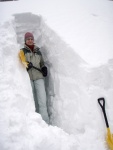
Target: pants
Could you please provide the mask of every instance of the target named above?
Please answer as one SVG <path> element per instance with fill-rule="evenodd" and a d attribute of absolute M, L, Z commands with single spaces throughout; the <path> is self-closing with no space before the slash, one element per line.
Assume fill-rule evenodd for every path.
<path fill-rule="evenodd" d="M 39 79 L 34 81 L 32 80 L 31 79 L 31 84 L 34 98 L 36 111 L 38 113 L 40 113 L 44 121 L 49 124 L 49 119 L 48 115 L 46 101 L 47 103 L 46 97 L 46 93 L 45 88 L 44 79 Z"/>

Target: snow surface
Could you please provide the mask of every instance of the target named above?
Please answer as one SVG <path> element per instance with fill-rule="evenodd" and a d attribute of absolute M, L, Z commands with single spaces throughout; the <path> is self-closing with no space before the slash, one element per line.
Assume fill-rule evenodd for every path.
<path fill-rule="evenodd" d="M 46 2 L 42 1 L 38 2 L 36 6 L 32 5 L 30 0 L 27 0 L 27 7 L 25 8 L 25 0 L 21 0 L 14 3 L 6 2 L 8 3 L 0 3 L 0 7 L 1 13 L 0 20 L 4 19 L 14 13 L 19 13 L 21 14 L 16 14 L 8 21 L 0 25 L 0 65 L 1 63 L 0 72 L 0 146 L 0 150 L 109 150 L 105 141 L 106 129 L 102 112 L 100 107 L 97 102 L 98 97 L 105 97 L 106 103 L 106 110 L 111 131 L 113 134 L 113 63 L 113 55 L 112 51 L 113 47 L 112 43 L 113 39 L 113 12 L 112 10 L 113 2 L 105 0 L 92 0 L 94 1 L 86 0 L 79 1 L 73 0 L 70 1 L 66 0 L 58 1 L 46 0 Z M 51 125 L 48 126 L 41 118 L 40 114 L 35 113 L 34 102 L 29 77 L 24 67 L 19 60 L 18 54 L 21 47 L 23 47 L 24 35 L 28 30 L 34 33 L 36 44 L 40 47 L 49 72 L 48 76 L 45 80 L 48 103 L 48 111 L 50 118 Z M 97 67 L 91 67 L 82 58 L 86 58 L 85 56 L 89 57 L 85 60 L 90 60 L 90 63 L 94 63 L 94 60 L 104 60 L 105 63 L 110 57 L 111 59 L 106 63 Z M 21 13 L 19 12 L 30 11 L 34 13 Z M 45 17 L 38 15 L 33 15 L 38 13 L 37 12 Z M 82 59 L 79 55 L 81 53 Z M 19 6 L 22 2 L 23 5 Z M 36 3 L 36 0 L 32 1 Z M 47 19 L 45 23 L 45 18 Z"/>
<path fill-rule="evenodd" d="M 3 24 L 0 25 L 0 65 L 1 63 L 0 72 L 0 142 L 0 150 L 108 150 L 108 148 L 105 141 L 106 129 L 102 112 L 100 107 L 97 102 L 98 97 L 105 97 L 106 103 L 106 110 L 112 134 L 113 132 L 113 86 L 113 59 L 111 59 L 105 64 L 95 67 L 90 66 L 64 41 L 62 39 L 54 30 L 49 27 L 40 15 L 35 15 L 31 13 L 22 13 L 20 14 L 15 14 L 13 18 Z M 49 126 L 44 122 L 39 114 L 35 113 L 34 102 L 29 77 L 24 67 L 21 63 L 18 54 L 21 47 L 23 47 L 24 35 L 28 30 L 34 33 L 36 43 L 41 49 L 45 62 L 48 67 L 49 74 L 45 81 L 48 101 L 47 105 L 51 123 Z M 101 29 L 102 33 L 104 33 L 104 28 Z"/>

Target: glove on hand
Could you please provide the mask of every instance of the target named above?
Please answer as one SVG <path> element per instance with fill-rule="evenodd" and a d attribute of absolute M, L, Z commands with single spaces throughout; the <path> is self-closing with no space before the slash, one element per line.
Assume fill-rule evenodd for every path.
<path fill-rule="evenodd" d="M 47 67 L 45 66 L 41 68 L 42 73 L 45 78 L 47 75 Z"/>
<path fill-rule="evenodd" d="M 33 67 L 33 64 L 30 62 L 28 62 L 28 64 L 27 71 Z"/>

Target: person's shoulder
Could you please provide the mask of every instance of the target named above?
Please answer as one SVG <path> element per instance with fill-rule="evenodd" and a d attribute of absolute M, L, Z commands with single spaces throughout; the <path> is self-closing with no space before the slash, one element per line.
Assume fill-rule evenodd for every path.
<path fill-rule="evenodd" d="M 19 49 L 23 51 L 24 49 L 25 48 L 21 48 Z"/>
<path fill-rule="evenodd" d="M 24 52 L 24 54 L 31 52 L 25 47 L 24 47 L 19 50 Z"/>
<path fill-rule="evenodd" d="M 24 48 L 19 48 L 21 49 L 19 50 L 24 52 Z"/>
<path fill-rule="evenodd" d="M 34 47 L 35 53 L 37 53 L 38 55 L 42 55 L 39 47 L 37 46 Z"/>
<path fill-rule="evenodd" d="M 37 51 L 40 51 L 40 48 L 38 46 L 34 45 L 34 49 Z"/>

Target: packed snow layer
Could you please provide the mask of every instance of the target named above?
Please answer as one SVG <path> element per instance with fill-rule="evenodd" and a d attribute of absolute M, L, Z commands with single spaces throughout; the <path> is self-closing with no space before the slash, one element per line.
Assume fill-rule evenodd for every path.
<path fill-rule="evenodd" d="M 70 47 L 52 30 L 45 23 L 41 16 L 37 16 L 30 13 L 26 13 L 22 14 L 16 14 L 12 20 L 0 26 L 0 32 L 1 38 L 0 45 L 0 60 L 1 64 L 0 73 L 0 96 L 1 94 L 0 101 L 0 149 L 3 150 L 52 150 L 97 150 L 107 150 L 105 139 L 105 133 L 106 131 L 104 121 L 101 110 L 98 105 L 97 100 L 99 97 L 104 96 L 106 100 L 106 108 L 111 130 L 113 132 L 113 120 L 112 116 L 113 112 L 112 108 L 113 104 L 112 98 L 113 88 L 113 60 L 111 60 L 106 64 L 97 68 L 90 68 L 71 47 Z M 21 63 L 18 56 L 19 50 L 24 46 L 24 34 L 28 31 L 33 33 L 35 37 L 35 42 L 40 48 L 49 72 L 48 76 L 45 80 L 48 102 L 48 110 L 52 127 L 49 126 L 44 122 L 39 114 L 35 113 L 35 110 L 33 98 L 29 77 L 24 67 Z"/>

